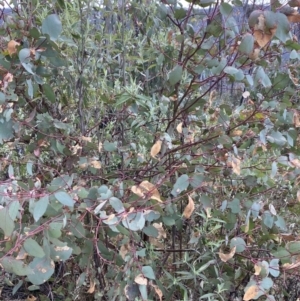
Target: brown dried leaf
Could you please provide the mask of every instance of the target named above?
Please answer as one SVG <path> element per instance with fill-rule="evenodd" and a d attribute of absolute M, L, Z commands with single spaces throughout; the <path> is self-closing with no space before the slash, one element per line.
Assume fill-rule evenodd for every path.
<path fill-rule="evenodd" d="M 290 160 L 290 162 L 294 167 L 299 168 L 300 168 L 300 160 L 296 158 L 297 159 Z"/>
<path fill-rule="evenodd" d="M 177 132 L 181 134 L 182 132 L 182 127 L 183 123 L 182 122 L 178 124 L 176 128 Z"/>
<path fill-rule="evenodd" d="M 275 34 L 276 30 L 276 28 L 272 29 L 268 30 L 270 31 L 265 31 L 265 32 L 261 30 L 254 30 L 253 35 L 255 39 L 259 46 L 263 48 L 265 46 L 269 43 Z"/>
<path fill-rule="evenodd" d="M 235 246 L 229 251 L 231 252 L 227 254 L 220 252 L 219 251 L 219 256 L 222 261 L 225 262 L 226 262 L 232 258 L 233 258 L 234 255 L 236 251 L 236 246 Z"/>
<path fill-rule="evenodd" d="M 300 14 L 299 14 L 296 12 L 290 15 L 287 15 L 288 20 L 293 23 L 299 23 L 300 21 Z"/>
<path fill-rule="evenodd" d="M 136 185 L 132 186 L 131 191 L 137 195 L 143 198 L 153 199 L 159 201 L 157 202 L 162 202 L 160 195 L 156 187 L 151 183 L 147 181 L 144 181 L 137 186 Z"/>
<path fill-rule="evenodd" d="M 147 277 L 146 279 L 142 274 L 140 274 L 136 276 L 134 281 L 138 284 L 141 285 L 147 285 L 148 283 Z"/>
<path fill-rule="evenodd" d="M 260 273 L 262 269 L 262 267 L 258 265 L 255 264 L 254 268 L 255 272 L 255 273 L 253 274 L 258 276 Z"/>
<path fill-rule="evenodd" d="M 240 175 L 241 169 L 241 160 L 235 157 L 232 157 L 232 169 L 235 174 Z"/>
<path fill-rule="evenodd" d="M 297 127 L 295 128 L 300 127 L 300 120 L 299 115 L 297 111 L 292 112 L 294 113 L 293 116 L 293 120 L 294 126 Z"/>
<path fill-rule="evenodd" d="M 186 219 L 189 219 L 191 216 L 195 208 L 195 205 L 193 200 L 189 195 L 188 197 L 188 201 L 189 201 L 187 205 L 184 210 L 183 215 Z"/>
<path fill-rule="evenodd" d="M 21 43 L 14 41 L 16 40 L 12 40 L 8 42 L 7 49 L 10 56 L 11 56 L 17 52 L 17 48 L 20 44 Z"/>
<path fill-rule="evenodd" d="M 95 289 L 95 284 L 94 280 L 90 277 L 90 286 L 87 292 L 89 294 L 90 294 L 94 293 Z"/>
<path fill-rule="evenodd" d="M 157 140 L 153 146 L 152 145 L 151 151 L 150 153 L 151 157 L 155 158 L 156 155 L 160 152 L 161 148 L 162 142 L 161 140 Z"/>
<path fill-rule="evenodd" d="M 167 238 L 166 232 L 165 231 L 162 225 L 162 223 L 155 223 L 151 224 L 154 225 L 152 226 L 158 230 L 158 234 L 157 239 Z"/>
<path fill-rule="evenodd" d="M 34 301 L 38 299 L 34 296 L 30 294 L 26 299 L 26 301 Z"/>
<path fill-rule="evenodd" d="M 251 286 L 247 289 L 247 290 L 243 298 L 244 301 L 248 301 L 254 298 L 257 294 L 259 290 L 259 287 L 255 285 Z"/>
<path fill-rule="evenodd" d="M 126 254 L 130 252 L 130 246 L 127 244 L 123 244 L 120 249 L 119 253 L 124 260 L 125 258 L 125 256 L 128 255 Z"/>
<path fill-rule="evenodd" d="M 288 6 L 289 5 L 292 7 L 300 7 L 300 0 L 291 0 L 288 2 Z"/>
<path fill-rule="evenodd" d="M 80 137 L 82 141 L 88 142 L 92 142 L 92 137 L 88 137 L 82 136 Z"/>
<path fill-rule="evenodd" d="M 100 169 L 101 168 L 101 164 L 100 161 L 96 160 L 94 160 L 90 162 L 91 166 L 95 168 L 96 169 Z"/>
<path fill-rule="evenodd" d="M 160 301 L 162 301 L 162 299 L 163 295 L 161 290 L 160 290 L 158 286 L 151 283 L 149 284 L 154 288 L 155 292 L 158 296 Z"/>

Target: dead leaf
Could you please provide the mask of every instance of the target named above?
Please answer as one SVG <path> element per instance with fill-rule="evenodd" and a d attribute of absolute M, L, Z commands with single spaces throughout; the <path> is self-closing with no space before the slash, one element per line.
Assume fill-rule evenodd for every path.
<path fill-rule="evenodd" d="M 243 131 L 241 130 L 235 130 L 232 132 L 232 136 L 241 136 L 243 133 Z"/>
<path fill-rule="evenodd" d="M 260 30 L 254 30 L 253 35 L 258 45 L 262 48 L 266 46 L 271 40 L 275 34 L 276 30 L 276 28 L 275 28 L 264 31 Z"/>
<path fill-rule="evenodd" d="M 148 283 L 147 277 L 146 279 L 142 274 L 140 274 L 136 276 L 134 281 L 138 284 L 141 285 L 147 285 Z"/>
<path fill-rule="evenodd" d="M 299 203 L 300 201 L 300 190 L 298 190 L 297 193 L 297 199 Z"/>
<path fill-rule="evenodd" d="M 241 169 L 241 160 L 235 157 L 232 157 L 232 169 L 235 174 L 240 175 Z"/>
<path fill-rule="evenodd" d="M 169 44 L 171 44 L 173 35 L 173 31 L 171 30 L 169 30 L 167 38 Z"/>
<path fill-rule="evenodd" d="M 149 284 L 154 288 L 155 292 L 158 296 L 160 301 L 162 301 L 162 299 L 163 295 L 161 290 L 160 290 L 158 286 L 151 283 Z"/>
<path fill-rule="evenodd" d="M 226 262 L 232 258 L 233 258 L 234 255 L 236 251 L 236 246 L 235 246 L 229 251 L 231 252 L 227 254 L 220 252 L 219 251 L 219 256 L 222 261 L 225 262 Z"/>
<path fill-rule="evenodd" d="M 188 198 L 188 203 L 184 210 L 183 215 L 186 219 L 189 219 L 191 216 L 195 208 L 195 205 L 193 200 L 189 195 Z"/>
<path fill-rule="evenodd" d="M 248 301 L 254 298 L 257 294 L 259 290 L 259 287 L 255 285 L 251 286 L 250 286 L 245 293 L 244 297 L 243 298 L 244 301 Z"/>
<path fill-rule="evenodd" d="M 275 207 L 274 208 L 273 204 L 269 204 L 269 209 L 272 215 L 276 216 L 277 214 Z"/>
<path fill-rule="evenodd" d="M 289 5 L 292 7 L 300 7 L 300 0 L 291 0 L 288 2 L 288 6 Z"/>
<path fill-rule="evenodd" d="M 255 264 L 254 268 L 255 272 L 255 273 L 253 274 L 258 276 L 260 273 L 262 269 L 262 267 L 258 265 Z"/>
<path fill-rule="evenodd" d="M 101 164 L 100 161 L 96 160 L 94 160 L 90 162 L 91 166 L 96 169 L 100 169 L 101 168 Z"/>
<path fill-rule="evenodd" d="M 183 123 L 182 122 L 178 124 L 176 128 L 177 132 L 181 134 L 182 132 L 182 127 Z"/>
<path fill-rule="evenodd" d="M 99 142 L 98 147 L 98 151 L 101 152 L 103 147 L 103 146 L 102 142 Z"/>
<path fill-rule="evenodd" d="M 293 120 L 294 126 L 297 127 L 295 128 L 300 127 L 300 120 L 299 115 L 297 111 L 292 112 L 294 113 L 293 116 Z"/>
<path fill-rule="evenodd" d="M 93 279 L 90 278 L 90 286 L 87 292 L 89 294 L 90 294 L 94 293 L 95 289 L 95 281 L 94 283 Z"/>
<path fill-rule="evenodd" d="M 162 202 L 160 195 L 156 187 L 151 183 L 147 181 L 142 181 L 137 187 L 136 185 L 132 186 L 131 191 L 135 194 L 143 198 L 143 199 L 147 198 L 148 199 L 153 199 L 159 201 L 157 202 Z"/>
<path fill-rule="evenodd" d="M 124 260 L 125 260 L 125 256 L 131 251 L 129 244 L 123 244 L 120 249 L 119 253 L 123 259 Z"/>
<path fill-rule="evenodd" d="M 157 229 L 158 233 L 157 239 L 162 239 L 162 238 L 166 239 L 167 237 L 166 233 L 162 225 L 162 223 L 153 223 L 152 226 Z"/>
<path fill-rule="evenodd" d="M 290 162 L 294 167 L 299 168 L 300 168 L 300 160 L 296 158 L 297 159 L 290 160 Z"/>
<path fill-rule="evenodd" d="M 161 148 L 162 142 L 161 140 L 157 140 L 153 146 L 152 145 L 151 151 L 150 153 L 151 157 L 155 158 L 156 155 L 160 152 Z"/>
<path fill-rule="evenodd" d="M 38 299 L 34 296 L 30 294 L 26 299 L 26 301 L 34 301 Z"/>
<path fill-rule="evenodd" d="M 17 52 L 17 48 L 20 44 L 21 43 L 14 41 L 16 40 L 12 40 L 8 42 L 8 44 L 7 49 L 10 56 L 11 56 Z"/>
<path fill-rule="evenodd" d="M 92 142 L 92 137 L 88 137 L 82 136 L 80 137 L 82 141 L 88 142 Z"/>

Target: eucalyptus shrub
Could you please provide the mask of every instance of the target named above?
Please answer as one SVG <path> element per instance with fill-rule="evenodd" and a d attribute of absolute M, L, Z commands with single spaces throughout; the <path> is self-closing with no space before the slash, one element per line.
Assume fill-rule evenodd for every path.
<path fill-rule="evenodd" d="M 173 0 L 159 2 L 145 1 L 120 2 L 108 1 L 102 4 L 80 0 L 73 1 L 33 1 L 25 8 L 17 6 L 5 17 L 1 31 L 3 48 L 0 55 L 1 76 L 0 109 L 1 176 L 0 191 L 1 267 L 20 281 L 12 283 L 14 294 L 25 283 L 29 291 L 38 293 L 47 282 L 56 294 L 62 294 L 69 300 L 90 296 L 96 300 L 227 300 L 234 298 L 249 300 L 282 300 L 289 294 L 279 283 L 284 276 L 292 277 L 299 264 L 300 245 L 289 207 L 297 208 L 300 195 L 297 185 L 299 180 L 299 142 L 297 129 L 300 125 L 298 102 L 299 45 L 291 30 L 291 22 L 299 22 L 299 14 L 288 5 L 272 4 L 272 10 L 254 10 L 241 24 L 237 23 L 237 12 L 242 11 L 242 3 L 237 0 L 219 4 L 213 0 L 190 2 L 188 9 Z M 240 87 L 241 105 L 229 91 L 236 86 Z M 65 275 L 58 280 L 59 270 L 63 265 Z"/>

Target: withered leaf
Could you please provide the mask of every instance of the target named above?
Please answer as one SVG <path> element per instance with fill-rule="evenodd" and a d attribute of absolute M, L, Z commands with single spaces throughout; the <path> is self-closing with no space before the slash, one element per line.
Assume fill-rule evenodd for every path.
<path fill-rule="evenodd" d="M 183 215 L 186 219 L 189 219 L 191 216 L 195 208 L 195 205 L 193 200 L 189 195 L 188 198 L 188 203 L 184 210 Z"/>
<path fill-rule="evenodd" d="M 161 148 L 162 142 L 161 140 L 157 140 L 153 146 L 152 145 L 151 151 L 150 153 L 151 157 L 155 158 L 158 153 L 160 152 Z"/>

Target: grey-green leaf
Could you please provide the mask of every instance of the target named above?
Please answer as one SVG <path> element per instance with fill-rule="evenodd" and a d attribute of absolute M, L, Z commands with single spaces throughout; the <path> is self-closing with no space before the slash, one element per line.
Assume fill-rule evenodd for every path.
<path fill-rule="evenodd" d="M 151 266 L 143 266 L 142 268 L 142 272 L 145 277 L 149 279 L 155 280 L 155 275 Z"/>
<path fill-rule="evenodd" d="M 181 81 L 183 71 L 182 66 L 178 65 L 169 73 L 169 81 L 171 85 L 174 85 Z"/>
<path fill-rule="evenodd" d="M 54 194 L 55 198 L 63 205 L 70 207 L 74 207 L 74 202 L 72 198 L 71 199 L 70 195 L 63 191 L 59 191 L 55 193 Z"/>
<path fill-rule="evenodd" d="M 43 216 L 47 209 L 49 202 L 49 196 L 47 195 L 45 195 L 36 202 L 34 207 L 33 216 L 35 220 L 36 221 L 37 221 Z"/>
<path fill-rule="evenodd" d="M 51 277 L 54 272 L 54 262 L 49 258 L 44 257 L 42 258 L 34 258 L 32 262 L 29 265 L 33 272 L 32 274 L 28 275 L 28 278 L 31 283 L 35 285 L 39 285 L 44 283 Z"/>
<path fill-rule="evenodd" d="M 27 238 L 29 239 L 26 239 L 23 246 L 27 253 L 32 256 L 36 257 L 41 258 L 45 256 L 45 253 L 43 249 L 36 241 L 31 238 Z"/>
<path fill-rule="evenodd" d="M 48 34 L 51 40 L 55 41 L 58 38 L 62 31 L 62 26 L 61 22 L 56 14 L 52 14 L 52 15 L 47 16 L 44 20 L 42 24 L 42 33 L 44 34 Z"/>

